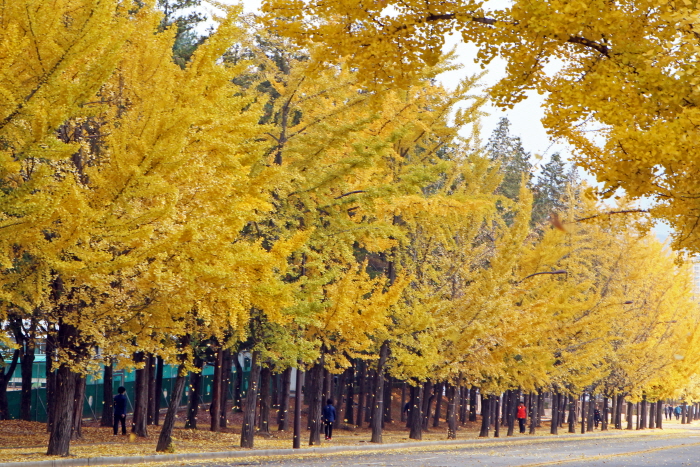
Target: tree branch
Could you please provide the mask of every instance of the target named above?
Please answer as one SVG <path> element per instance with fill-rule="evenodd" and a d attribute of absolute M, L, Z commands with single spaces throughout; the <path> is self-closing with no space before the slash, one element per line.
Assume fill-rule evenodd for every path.
<path fill-rule="evenodd" d="M 620 214 L 643 213 L 649 213 L 649 211 L 645 209 L 636 209 L 632 210 L 612 211 L 598 214 L 584 218 L 575 219 L 574 222 L 582 222 L 603 216 L 608 215 Z"/>

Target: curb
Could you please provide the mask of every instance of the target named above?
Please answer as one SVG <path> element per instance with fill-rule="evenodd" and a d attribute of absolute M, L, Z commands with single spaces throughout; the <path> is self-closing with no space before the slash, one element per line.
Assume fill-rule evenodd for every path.
<path fill-rule="evenodd" d="M 254 457 L 277 456 L 289 457 L 302 455 L 364 451 L 378 451 L 433 446 L 477 445 L 491 443 L 498 443 L 505 444 L 518 441 L 530 441 L 534 440 L 547 441 L 563 441 L 573 438 L 597 438 L 583 434 L 567 434 L 567 436 L 532 436 L 493 438 L 486 438 L 459 440 L 420 441 L 404 443 L 348 445 L 295 449 L 277 449 L 245 450 L 193 453 L 113 457 L 100 457 L 19 462 L 0 463 L 0 467 L 85 467 L 103 465 L 123 465 L 158 462 L 170 462 Z M 604 438 L 618 438 L 630 436 L 612 434 Z"/>

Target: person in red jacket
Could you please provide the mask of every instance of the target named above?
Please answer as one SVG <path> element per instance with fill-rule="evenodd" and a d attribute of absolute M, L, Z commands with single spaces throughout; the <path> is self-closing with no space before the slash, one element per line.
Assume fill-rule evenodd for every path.
<path fill-rule="evenodd" d="M 517 408 L 517 418 L 519 423 L 520 433 L 525 433 L 526 431 L 526 425 L 527 411 L 526 407 L 523 402 L 520 402 Z"/>

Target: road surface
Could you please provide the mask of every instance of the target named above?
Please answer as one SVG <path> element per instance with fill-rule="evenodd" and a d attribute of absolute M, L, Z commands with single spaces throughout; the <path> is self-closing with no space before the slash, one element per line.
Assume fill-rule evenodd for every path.
<path fill-rule="evenodd" d="M 564 465 L 570 467 L 622 467 L 655 466 L 673 467 L 680 466 L 700 466 L 700 427 L 693 427 L 683 433 L 665 434 L 657 431 L 619 437 L 602 437 L 598 436 L 574 438 L 545 438 L 533 440 L 521 440 L 493 441 L 484 444 L 406 449 L 391 451 L 356 452 L 321 455 L 310 455 L 299 458 L 281 457 L 255 460 L 247 459 L 220 460 L 203 463 L 188 463 L 189 466 L 214 467 L 256 466 L 335 467 L 359 466 L 386 467 L 448 467 L 479 466 L 488 467 Z"/>

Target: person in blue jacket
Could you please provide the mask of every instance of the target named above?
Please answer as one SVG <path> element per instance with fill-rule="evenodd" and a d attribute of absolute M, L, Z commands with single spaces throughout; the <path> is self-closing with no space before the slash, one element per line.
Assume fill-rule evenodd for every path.
<path fill-rule="evenodd" d="M 332 439 L 332 435 L 333 425 L 336 419 L 336 410 L 333 404 L 333 400 L 328 398 L 327 403 L 328 404 L 324 407 L 322 415 L 323 417 L 324 427 L 325 439 L 328 440 Z"/>
<path fill-rule="evenodd" d="M 118 389 L 118 394 L 114 396 L 114 420 L 113 429 L 114 435 L 118 435 L 118 427 L 121 422 L 122 435 L 126 435 L 126 412 L 127 398 L 125 394 L 126 390 L 122 385 Z"/>

